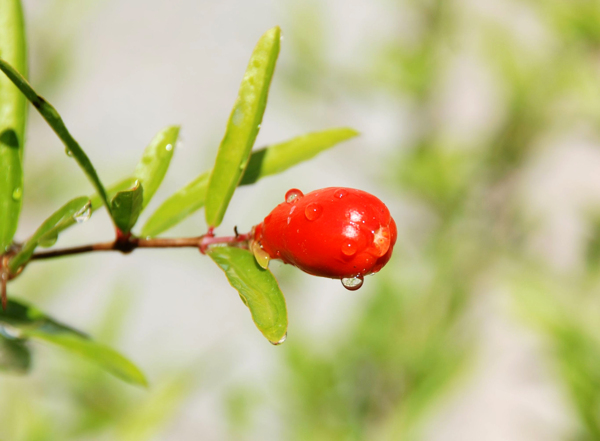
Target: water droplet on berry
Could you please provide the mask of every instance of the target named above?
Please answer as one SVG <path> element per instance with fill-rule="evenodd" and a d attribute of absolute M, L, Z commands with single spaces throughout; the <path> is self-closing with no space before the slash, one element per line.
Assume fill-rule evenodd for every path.
<path fill-rule="evenodd" d="M 359 276 L 347 278 L 342 278 L 341 281 L 343 286 L 347 289 L 352 291 L 357 290 L 363 285 L 364 280 L 363 276 Z"/>
<path fill-rule="evenodd" d="M 13 191 L 12 195 L 12 199 L 15 201 L 19 201 L 21 199 L 22 195 L 22 188 L 20 187 L 16 187 Z"/>
<path fill-rule="evenodd" d="M 334 193 L 334 197 L 340 199 L 347 195 L 347 191 L 342 189 L 339 189 Z"/>
<path fill-rule="evenodd" d="M 269 254 L 267 253 L 257 241 L 254 241 L 252 245 L 252 251 L 257 262 L 262 268 L 267 269 L 269 264 L 270 258 Z"/>
<path fill-rule="evenodd" d="M 173 149 L 173 145 L 171 144 L 167 144 L 165 148 L 167 152 L 168 151 L 172 151 Z"/>
<path fill-rule="evenodd" d="M 298 189 L 290 189 L 285 195 L 285 200 L 287 203 L 291 203 L 303 197 L 305 195 Z"/>
<path fill-rule="evenodd" d="M 309 221 L 313 221 L 320 217 L 322 213 L 323 209 L 321 205 L 317 203 L 309 203 L 305 209 L 305 216 Z"/>
<path fill-rule="evenodd" d="M 390 246 L 390 242 L 391 238 L 390 231 L 389 227 L 385 226 L 381 226 L 378 230 L 374 232 L 373 246 L 376 256 L 380 257 L 386 254 Z"/>
<path fill-rule="evenodd" d="M 275 345 L 279 345 L 285 342 L 287 338 L 287 333 L 278 341 L 270 341 L 271 344 Z"/>
<path fill-rule="evenodd" d="M 80 210 L 73 215 L 73 219 L 78 223 L 82 223 L 90 219 L 92 211 L 91 210 L 91 201 L 88 201 Z"/>
<path fill-rule="evenodd" d="M 357 242 L 349 241 L 343 245 L 341 250 L 344 255 L 348 256 L 352 256 L 357 253 L 358 247 Z"/>

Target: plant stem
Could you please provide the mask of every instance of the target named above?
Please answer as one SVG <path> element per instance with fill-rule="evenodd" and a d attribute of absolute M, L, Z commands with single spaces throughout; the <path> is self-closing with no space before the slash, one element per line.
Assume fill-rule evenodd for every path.
<path fill-rule="evenodd" d="M 75 247 L 33 253 L 31 260 L 39 260 L 99 251 L 118 251 L 124 253 L 128 253 L 137 248 L 179 248 L 186 247 L 199 248 L 203 254 L 210 245 L 221 244 L 246 248 L 251 237 L 250 233 L 227 237 L 216 237 L 207 234 L 202 236 L 185 238 L 158 238 L 146 239 L 134 237 L 107 242 L 103 242 Z"/>

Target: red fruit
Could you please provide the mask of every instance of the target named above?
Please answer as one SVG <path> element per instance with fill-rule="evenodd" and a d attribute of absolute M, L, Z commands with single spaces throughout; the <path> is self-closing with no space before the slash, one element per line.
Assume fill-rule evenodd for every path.
<path fill-rule="evenodd" d="M 279 259 L 315 276 L 341 279 L 347 289 L 359 289 L 364 276 L 378 272 L 390 259 L 397 234 L 396 225 L 387 208 L 377 197 L 363 191 L 349 188 L 332 187 L 314 191 L 304 195 L 300 190 L 292 189 L 286 193 L 286 201 L 278 206 L 258 225 L 254 229 L 254 239 L 252 248 L 257 259 L 262 266 L 267 267 L 269 259 Z"/>

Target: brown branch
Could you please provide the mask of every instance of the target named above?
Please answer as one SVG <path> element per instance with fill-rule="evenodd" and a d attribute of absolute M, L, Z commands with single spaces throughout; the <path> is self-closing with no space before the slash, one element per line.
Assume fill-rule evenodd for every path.
<path fill-rule="evenodd" d="M 122 237 L 115 241 L 92 244 L 69 248 L 59 249 L 34 253 L 30 260 L 38 260 L 80 254 L 99 251 L 118 251 L 124 253 L 128 253 L 137 248 L 179 248 L 188 247 L 197 248 L 204 252 L 210 245 L 217 244 L 228 244 L 234 246 L 244 246 L 251 239 L 251 233 L 230 237 L 215 237 L 207 234 L 202 236 L 185 238 L 156 238 L 146 239 L 134 237 Z"/>

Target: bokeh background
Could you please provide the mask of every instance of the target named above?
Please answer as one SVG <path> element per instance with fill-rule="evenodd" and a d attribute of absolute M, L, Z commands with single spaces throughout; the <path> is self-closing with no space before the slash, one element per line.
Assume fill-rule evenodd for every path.
<path fill-rule="evenodd" d="M 273 348 L 255 328 L 244 305 L 213 263 L 193 250 L 140 250 L 131 255 L 91 255 L 32 264 L 11 286 L 11 292 L 122 351 L 144 369 L 152 384 L 148 391 L 126 385 L 73 356 L 40 345 L 30 376 L 0 376 L 0 439 L 11 441 L 280 440 L 583 441 L 600 439 L 600 2 L 593 0 L 97 0 L 25 0 L 32 85 L 57 108 L 108 184 L 131 174 L 144 147 L 161 128 L 181 123 L 183 136 L 167 176 L 148 213 L 166 197 L 211 166 L 250 53 L 261 34 L 275 24 L 283 28 L 283 45 L 257 147 L 328 127 L 351 126 L 363 135 L 282 174 L 238 190 L 219 233 L 246 231 L 262 219 L 292 186 L 308 191 L 327 186 L 352 186 L 374 193 L 388 205 L 400 229 L 397 247 L 391 263 L 356 292 L 346 291 L 338 281 L 314 278 L 273 261 L 271 265 L 287 298 L 290 324 L 287 343 Z M 70 198 L 92 192 L 92 187 L 43 120 L 32 110 L 28 129 L 24 207 L 18 238 L 25 238 L 50 212 Z M 60 237 L 59 247 L 110 238 L 111 226 L 105 213 L 98 212 L 86 223 Z M 197 235 L 206 231 L 202 212 L 168 232 L 168 236 Z"/>

